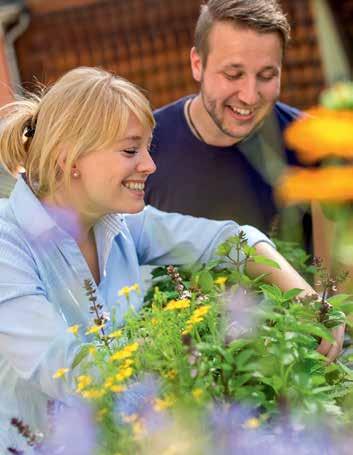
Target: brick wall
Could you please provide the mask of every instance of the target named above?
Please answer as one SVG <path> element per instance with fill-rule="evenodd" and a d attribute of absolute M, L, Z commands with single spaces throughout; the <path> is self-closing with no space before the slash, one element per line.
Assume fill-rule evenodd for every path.
<path fill-rule="evenodd" d="M 51 82 L 67 70 L 80 65 L 101 66 L 122 75 L 146 89 L 155 108 L 198 89 L 191 76 L 189 61 L 189 52 L 193 39 L 193 31 L 201 0 L 181 0 L 169 2 L 164 0 L 75 0 L 65 0 L 67 4 L 65 8 L 50 10 L 39 0 L 32 0 L 35 4 L 32 14 L 32 21 L 27 31 L 17 42 L 16 47 L 22 82 L 33 82 L 34 76 L 42 82 Z M 292 26 L 292 44 L 288 50 L 284 66 L 282 96 L 282 100 L 302 108 L 308 107 L 317 101 L 318 94 L 324 85 L 320 57 L 310 4 L 310 0 L 282 0 L 283 8 L 287 13 Z"/>

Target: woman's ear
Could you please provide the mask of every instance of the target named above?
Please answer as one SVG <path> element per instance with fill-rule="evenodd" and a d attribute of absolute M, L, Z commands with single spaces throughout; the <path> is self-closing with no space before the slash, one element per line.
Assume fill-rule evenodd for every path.
<path fill-rule="evenodd" d="M 59 172 L 62 176 L 65 173 L 67 164 L 67 151 L 66 147 L 62 145 L 61 147 L 60 145 L 60 149 L 57 162 Z M 72 178 L 79 178 L 81 174 L 78 168 L 76 163 L 75 162 L 71 165 L 70 169 L 67 169 L 67 172 L 69 172 Z"/>
<path fill-rule="evenodd" d="M 64 173 L 66 165 L 67 154 L 66 147 L 62 145 L 60 145 L 59 148 L 59 152 L 57 160 L 57 166 L 61 173 Z"/>

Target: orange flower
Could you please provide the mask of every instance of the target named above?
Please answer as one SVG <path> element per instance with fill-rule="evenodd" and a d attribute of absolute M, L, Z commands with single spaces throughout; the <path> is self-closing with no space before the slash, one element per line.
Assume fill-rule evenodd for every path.
<path fill-rule="evenodd" d="M 321 107 L 317 107 L 307 111 L 308 116 L 303 117 L 292 123 L 287 129 L 285 133 L 285 140 L 290 147 L 296 150 L 299 159 L 304 163 L 313 163 L 329 156 L 336 156 L 348 159 L 353 159 L 353 112 L 332 110 Z"/>
<path fill-rule="evenodd" d="M 324 168 L 314 169 L 291 168 L 281 179 L 276 189 L 276 193 L 279 200 L 287 205 L 305 202 L 315 201 L 322 202 L 341 202 L 353 200 L 353 166 L 340 167 L 334 166 Z"/>

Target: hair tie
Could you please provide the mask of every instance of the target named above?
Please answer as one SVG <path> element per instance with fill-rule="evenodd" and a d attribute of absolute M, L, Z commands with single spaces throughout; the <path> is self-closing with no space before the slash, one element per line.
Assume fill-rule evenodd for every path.
<path fill-rule="evenodd" d="M 25 137 L 29 138 L 34 136 L 35 132 L 35 128 L 33 127 L 27 127 L 27 128 L 24 134 L 25 136 Z"/>

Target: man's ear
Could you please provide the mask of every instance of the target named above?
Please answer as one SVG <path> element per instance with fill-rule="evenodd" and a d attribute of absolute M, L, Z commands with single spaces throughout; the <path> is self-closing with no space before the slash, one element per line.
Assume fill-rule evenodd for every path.
<path fill-rule="evenodd" d="M 202 78 L 203 69 L 202 60 L 201 56 L 198 53 L 195 47 L 192 47 L 190 53 L 190 58 L 192 74 L 195 81 L 200 82 Z"/>

